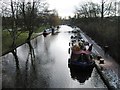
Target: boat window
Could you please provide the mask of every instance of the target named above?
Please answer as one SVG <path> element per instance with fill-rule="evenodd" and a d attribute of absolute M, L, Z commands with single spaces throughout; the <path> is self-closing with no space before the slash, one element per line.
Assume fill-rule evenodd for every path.
<path fill-rule="evenodd" d="M 79 59 L 78 57 L 78 61 L 88 61 L 89 59 L 88 55 L 84 54 L 80 54 Z"/>

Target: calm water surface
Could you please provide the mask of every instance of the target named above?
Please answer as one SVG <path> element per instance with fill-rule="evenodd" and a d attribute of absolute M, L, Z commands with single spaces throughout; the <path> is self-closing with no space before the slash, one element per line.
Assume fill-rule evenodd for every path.
<path fill-rule="evenodd" d="M 32 49 L 30 48 L 28 44 L 25 44 L 17 48 L 17 54 L 19 62 L 19 66 L 18 64 L 19 69 L 16 68 L 16 63 L 13 55 L 10 53 L 2 57 L 2 84 L 3 88 L 17 88 L 21 87 L 30 88 L 104 88 L 106 87 L 103 82 L 100 78 L 95 68 L 91 72 L 87 73 L 77 72 L 71 71 L 68 67 L 68 59 L 70 56 L 68 53 L 69 43 L 71 34 L 67 32 L 72 30 L 72 28 L 64 25 L 61 25 L 59 31 L 61 32 L 55 35 L 48 35 L 45 39 L 43 36 L 39 36 L 39 37 L 31 41 Z"/>

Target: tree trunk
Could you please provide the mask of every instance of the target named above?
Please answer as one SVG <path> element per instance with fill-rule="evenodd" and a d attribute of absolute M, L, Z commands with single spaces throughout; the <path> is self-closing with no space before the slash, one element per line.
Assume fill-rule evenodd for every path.
<path fill-rule="evenodd" d="M 30 41 L 33 33 L 32 29 L 31 32 L 30 30 L 28 36 L 27 41 Z"/>
<path fill-rule="evenodd" d="M 101 15 L 101 19 L 105 18 L 104 17 L 104 0 L 102 0 L 102 5 L 101 9 L 102 7 Z"/>

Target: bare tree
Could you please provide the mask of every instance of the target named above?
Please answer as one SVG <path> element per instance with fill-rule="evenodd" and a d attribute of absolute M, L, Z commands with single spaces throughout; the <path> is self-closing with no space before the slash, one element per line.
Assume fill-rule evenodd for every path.
<path fill-rule="evenodd" d="M 3 27 L 3 31 L 4 29 L 7 30 L 9 32 L 12 40 L 12 43 L 11 48 L 13 48 L 17 45 L 15 44 L 17 39 L 22 32 L 18 31 L 18 26 L 19 28 L 18 24 L 19 24 L 18 20 L 19 22 L 18 18 L 19 19 L 18 15 L 19 9 L 19 3 L 18 2 L 14 2 L 13 0 L 10 1 L 12 2 L 8 3 L 2 2 L 4 3 L 2 7 L 2 13 L 3 25 L 2 23 Z"/>
<path fill-rule="evenodd" d="M 102 0 L 101 11 L 101 17 L 103 20 L 104 16 L 104 4 L 105 4 L 104 0 Z"/>
<path fill-rule="evenodd" d="M 12 42 L 11 40 L 12 45 L 11 43 L 10 49 L 13 51 L 11 51 L 15 59 L 16 63 L 16 66 L 19 70 L 19 61 L 17 55 L 16 45 L 16 41 L 18 37 L 22 32 L 18 31 L 18 25 L 19 21 L 18 23 L 19 19 L 18 21 L 19 18 L 18 13 L 20 8 L 19 7 L 19 2 L 15 2 L 12 0 L 9 2 L 11 3 L 3 2 L 4 4 L 2 8 L 2 13 L 3 25 L 4 29 L 8 31 L 11 37 Z"/>
<path fill-rule="evenodd" d="M 89 17 L 100 17 L 101 14 L 101 19 L 102 19 L 107 16 L 116 16 L 117 6 L 117 2 L 108 2 L 104 0 L 102 0 L 101 4 L 97 4 L 92 2 L 89 2 L 83 5 L 80 5 L 80 7 L 76 8 L 76 13 L 74 14 L 78 13 L 76 14 L 79 15 L 79 16 L 88 18 Z"/>
<path fill-rule="evenodd" d="M 16 40 L 19 35 L 18 34 L 18 29 L 17 31 L 18 27 L 18 9 L 19 5 L 18 7 L 19 3 L 14 2 L 11 0 L 11 9 L 12 17 L 11 18 L 12 22 L 11 29 L 13 31 L 8 31 L 11 33 L 12 39 L 12 48 L 14 48 L 15 48 L 15 49 L 13 49 L 12 52 L 15 58 L 16 62 L 16 66 L 19 70 L 19 61 L 17 56 L 17 52 L 16 48 L 14 47 L 16 47 Z"/>
<path fill-rule="evenodd" d="M 81 7 L 76 9 L 77 15 L 79 15 L 79 16 L 88 18 L 89 17 L 98 17 L 100 13 L 100 6 L 98 4 L 91 2 L 89 2 L 85 4 L 80 6 Z"/>
<path fill-rule="evenodd" d="M 101 9 L 101 16 L 102 20 L 105 16 L 116 16 L 117 8 L 117 2 L 115 1 L 114 3 L 113 1 L 111 2 L 106 3 L 108 2 L 104 0 L 102 0 Z"/>
<path fill-rule="evenodd" d="M 45 7 L 46 4 L 44 2 L 43 4 L 41 0 L 34 0 L 30 2 L 21 1 L 21 11 L 23 22 L 24 30 L 27 30 L 28 32 L 28 36 L 27 40 L 30 40 L 33 33 L 36 28 L 35 27 L 37 26 L 37 22 L 36 24 L 38 18 L 40 14 L 40 11 L 42 13 L 44 11 Z"/>

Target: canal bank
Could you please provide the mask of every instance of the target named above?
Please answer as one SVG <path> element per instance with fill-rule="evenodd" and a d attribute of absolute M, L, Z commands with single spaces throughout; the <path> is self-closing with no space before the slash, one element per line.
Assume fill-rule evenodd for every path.
<path fill-rule="evenodd" d="M 118 63 L 110 56 L 108 54 L 104 54 L 104 52 L 101 47 L 94 42 L 94 40 L 93 40 L 83 32 L 82 31 L 81 29 L 82 34 L 83 38 L 90 43 L 94 44 L 93 45 L 93 49 L 94 53 L 95 53 L 100 56 L 101 56 L 104 61 L 104 64 L 100 64 L 100 61 L 99 60 L 95 60 L 96 64 L 96 68 L 101 77 L 108 88 L 110 90 L 119 90 L 120 88 L 120 77 L 119 73 L 120 67 Z"/>
<path fill-rule="evenodd" d="M 101 67 L 97 61 L 95 67 L 101 78 L 105 84 L 107 86 L 108 90 L 116 90 L 115 86 L 110 83 L 108 79 L 108 77 L 106 77 L 106 76 L 102 71 Z"/>
<path fill-rule="evenodd" d="M 24 44 L 28 42 L 27 39 L 25 42 L 20 44 L 16 45 L 16 47 L 10 49 L 5 52 L 1 52 L 3 53 L 0 55 L 5 56 L 3 55 L 7 54 L 18 47 L 19 47 Z M 35 36 L 31 38 L 31 40 L 36 38 L 41 35 L 42 35 L 42 31 L 41 33 L 35 33 L 36 35 Z"/>

